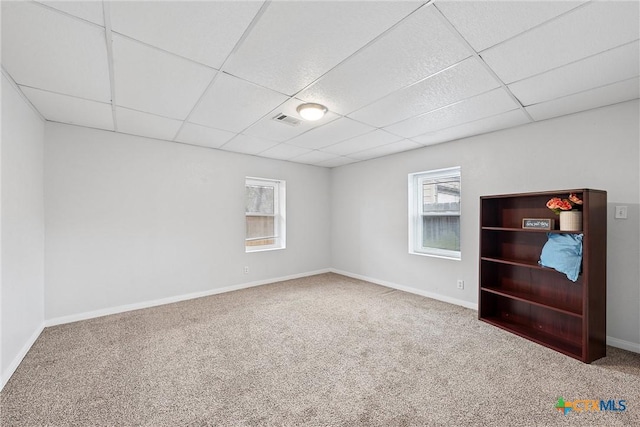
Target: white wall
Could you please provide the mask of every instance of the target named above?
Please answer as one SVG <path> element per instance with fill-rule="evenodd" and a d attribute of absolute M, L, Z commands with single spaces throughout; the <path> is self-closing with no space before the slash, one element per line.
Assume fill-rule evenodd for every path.
<path fill-rule="evenodd" d="M 639 182 L 639 108 L 637 100 L 612 106 L 403 153 L 333 169 L 332 178 L 332 266 L 339 270 L 411 288 L 423 293 L 432 293 L 469 303 L 477 303 L 478 293 L 479 211 L 479 197 L 483 195 L 577 188 L 602 189 L 608 191 L 608 289 L 607 298 L 608 334 L 612 343 L 640 350 L 640 273 L 638 263 L 640 257 Z M 407 173 L 461 165 L 462 179 L 461 262 L 408 254 Z M 614 205 L 628 205 L 629 220 L 613 220 Z M 456 279 L 465 279 L 465 290 L 456 290 Z"/>
<path fill-rule="evenodd" d="M 0 306 L 1 311 L 0 344 L 0 359 L 1 387 L 5 384 L 43 328 L 44 320 L 44 224 L 43 197 L 43 153 L 44 123 L 19 95 L 16 88 L 2 74 L 2 126 L 0 150 L 1 154 L 1 242 L 0 263 L 1 267 Z"/>
<path fill-rule="evenodd" d="M 45 315 L 48 320 L 242 284 L 330 268 L 330 170 L 311 166 L 66 125 L 47 123 L 45 131 L 46 284 Z M 247 254 L 244 250 L 244 176 L 285 179 L 287 191 L 287 249 Z M 249 266 L 249 274 L 244 274 L 243 266 Z"/>

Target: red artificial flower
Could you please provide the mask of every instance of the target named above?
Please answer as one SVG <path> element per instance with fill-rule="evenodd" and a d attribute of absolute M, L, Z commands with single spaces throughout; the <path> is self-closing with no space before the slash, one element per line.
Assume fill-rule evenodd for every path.
<path fill-rule="evenodd" d="M 574 193 L 571 193 L 569 196 L 569 201 L 574 204 L 578 205 L 582 205 L 583 203 L 583 201 L 577 197 L 578 196 Z"/>
<path fill-rule="evenodd" d="M 558 214 L 562 211 L 568 211 L 572 209 L 575 204 L 582 204 L 582 202 L 576 195 L 572 193 L 569 197 L 569 199 L 563 199 L 556 197 L 549 200 L 546 205 L 548 208 L 554 211 L 554 213 Z"/>

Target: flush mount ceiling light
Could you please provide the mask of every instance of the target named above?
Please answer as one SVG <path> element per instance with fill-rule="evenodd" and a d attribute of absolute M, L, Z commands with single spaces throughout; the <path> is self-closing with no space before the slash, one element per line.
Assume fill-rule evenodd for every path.
<path fill-rule="evenodd" d="M 325 114 L 328 110 L 325 106 L 315 103 L 305 103 L 298 106 L 296 110 L 303 119 L 310 121 L 315 121 L 321 119 Z"/>

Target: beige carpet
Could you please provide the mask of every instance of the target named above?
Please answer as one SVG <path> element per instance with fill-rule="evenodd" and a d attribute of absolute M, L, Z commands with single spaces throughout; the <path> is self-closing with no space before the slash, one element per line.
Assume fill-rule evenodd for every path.
<path fill-rule="evenodd" d="M 1 394 L 1 426 L 134 426 L 369 426 L 492 426 L 601 426 L 640 425 L 640 355 L 608 347 L 608 357 L 587 365 L 478 321 L 474 311 L 333 274 L 326 274 L 50 328 L 46 328 Z M 626 412 L 560 413 L 554 407 L 560 395 L 567 401 L 582 399 L 624 399 L 628 403 Z"/>

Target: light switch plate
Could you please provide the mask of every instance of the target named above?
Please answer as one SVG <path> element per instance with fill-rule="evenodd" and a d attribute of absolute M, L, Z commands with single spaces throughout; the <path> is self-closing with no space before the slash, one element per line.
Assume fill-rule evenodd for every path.
<path fill-rule="evenodd" d="M 627 206 L 616 206 L 615 209 L 615 218 L 618 219 L 627 219 Z"/>

